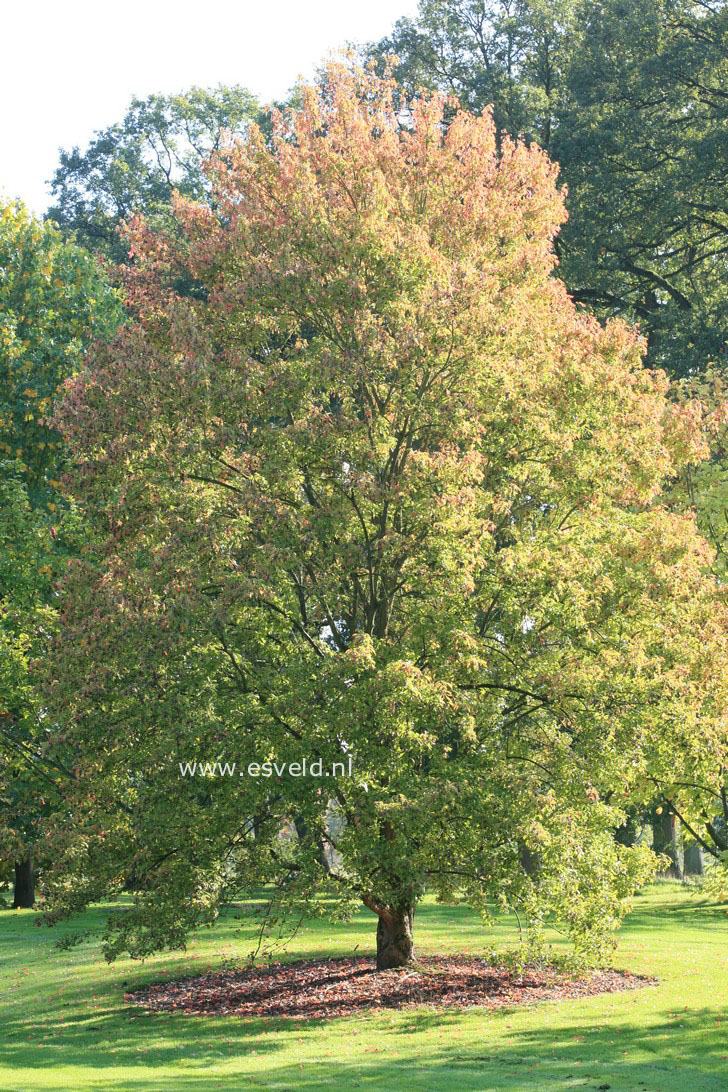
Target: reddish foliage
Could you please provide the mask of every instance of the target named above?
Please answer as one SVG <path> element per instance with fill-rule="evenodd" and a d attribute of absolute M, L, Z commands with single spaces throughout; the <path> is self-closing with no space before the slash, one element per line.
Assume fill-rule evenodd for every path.
<path fill-rule="evenodd" d="M 561 999 L 634 988 L 655 982 L 651 979 L 615 970 L 595 972 L 576 978 L 546 967 L 528 967 L 517 973 L 471 956 L 426 956 L 407 970 L 377 972 L 373 958 L 347 958 L 278 963 L 266 967 L 214 973 L 155 984 L 125 996 L 131 1003 L 152 1012 L 174 1012 L 184 1014 L 293 1017 L 298 1019 L 327 1018 L 349 1015 L 365 1009 L 395 1009 L 410 1006 L 462 1007 L 481 1006 L 492 1009 L 551 999 Z"/>

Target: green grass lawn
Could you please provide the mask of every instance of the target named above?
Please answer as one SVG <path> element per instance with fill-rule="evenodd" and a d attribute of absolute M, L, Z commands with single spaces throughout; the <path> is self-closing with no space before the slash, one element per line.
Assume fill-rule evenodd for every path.
<path fill-rule="evenodd" d="M 495 1012 L 411 1010 L 309 1022 L 159 1015 L 150 1017 L 126 1005 L 123 993 L 149 980 L 206 970 L 250 951 L 250 932 L 241 932 L 233 910 L 217 928 L 197 934 L 187 953 L 159 956 L 143 964 L 121 961 L 109 966 L 100 957 L 98 936 L 64 953 L 53 946 L 62 929 L 35 928 L 33 911 L 0 911 L 0 1088 L 7 1092 L 32 1089 L 161 1089 L 180 1090 L 261 1088 L 280 1089 L 358 1088 L 459 1089 L 599 1089 L 669 1092 L 728 1089 L 728 917 L 724 908 L 703 903 L 676 884 L 660 883 L 639 897 L 623 929 L 614 965 L 660 978 L 658 987 Z M 483 950 L 483 946 L 514 944 L 513 928 L 505 919 L 487 931 L 469 910 L 426 903 L 418 910 L 417 937 L 420 952 Z M 360 952 L 372 951 L 374 916 L 364 911 L 350 925 L 333 927 L 316 920 L 299 933 L 288 949 L 289 957 L 349 954 L 358 943 Z M 90 911 L 82 921 L 101 933 L 102 912 Z"/>

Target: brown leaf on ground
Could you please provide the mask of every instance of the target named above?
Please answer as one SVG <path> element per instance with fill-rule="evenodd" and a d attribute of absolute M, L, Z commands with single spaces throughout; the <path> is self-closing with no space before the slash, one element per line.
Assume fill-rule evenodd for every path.
<path fill-rule="evenodd" d="M 373 958 L 338 958 L 282 963 L 233 971 L 224 971 L 154 984 L 124 996 L 132 1004 L 153 1013 L 170 1012 L 185 1015 L 232 1015 L 242 1017 L 290 1017 L 298 1019 L 318 1019 L 350 1015 L 363 1010 L 396 1009 L 412 1006 L 464 1008 L 474 1006 L 496 1009 L 547 1000 L 567 999 L 652 985 L 656 980 L 616 970 L 590 972 L 580 977 L 541 966 L 512 971 L 470 956 L 424 956 L 413 967 L 394 971 L 377 971 Z"/>

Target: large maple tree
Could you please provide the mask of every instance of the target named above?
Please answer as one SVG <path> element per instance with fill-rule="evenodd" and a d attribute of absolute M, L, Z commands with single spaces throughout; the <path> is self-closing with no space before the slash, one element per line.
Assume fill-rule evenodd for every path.
<path fill-rule="evenodd" d="M 61 633 L 49 668 L 47 704 L 79 752 L 75 822 L 56 831 L 60 866 L 50 890 L 52 913 L 64 913 L 136 876 L 136 906 L 111 919 L 108 955 L 178 944 L 233 892 L 271 885 L 274 921 L 295 907 L 346 915 L 362 902 L 376 915 L 378 966 L 400 966 L 414 959 L 413 917 L 423 892 L 512 908 L 536 936 L 547 913 L 564 923 L 581 957 L 603 959 L 627 896 L 651 873 L 650 851 L 616 844 L 612 832 L 655 761 L 678 763 L 689 739 L 723 746 L 719 719 L 725 681 L 725 613 L 694 518 L 659 505 L 663 479 L 706 451 L 693 404 L 670 407 L 665 377 L 642 368 L 643 341 L 619 320 L 603 326 L 577 309 L 554 273 L 554 238 L 566 215 L 555 167 L 541 150 L 505 139 L 497 150 L 492 118 L 457 112 L 447 127 L 438 95 L 405 101 L 392 81 L 342 63 L 331 66 L 320 89 L 302 88 L 301 108 L 274 117 L 272 146 L 256 128 L 211 161 L 212 203 L 176 202 L 177 229 L 162 236 L 138 221 L 129 232 L 135 264 L 125 276 L 131 319 L 70 386 L 58 421 L 77 461 L 69 486 L 96 521 L 96 538 L 69 572 Z M 238 775 L 251 762 L 301 762 L 344 763 L 344 776 Z M 181 777 L 179 762 L 237 761 L 236 776 Z M 281 838 L 286 819 L 295 823 L 296 837 Z"/>

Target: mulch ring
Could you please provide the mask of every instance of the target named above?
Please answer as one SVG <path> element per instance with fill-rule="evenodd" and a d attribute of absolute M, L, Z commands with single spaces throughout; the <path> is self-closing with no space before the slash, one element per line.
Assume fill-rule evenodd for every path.
<path fill-rule="evenodd" d="M 269 966 L 225 971 L 153 984 L 125 996 L 128 1002 L 151 1013 L 171 1012 L 186 1015 L 229 1015 L 241 1017 L 288 1017 L 304 1019 L 341 1017 L 365 1010 L 399 1009 L 410 1006 L 457 1007 L 481 1006 L 491 1010 L 542 1001 L 568 999 L 653 985 L 657 980 L 615 970 L 592 972 L 577 977 L 546 967 L 528 967 L 516 972 L 470 956 L 422 956 L 414 967 L 395 971 L 377 971 L 373 958 L 345 958 L 276 963 Z"/>

